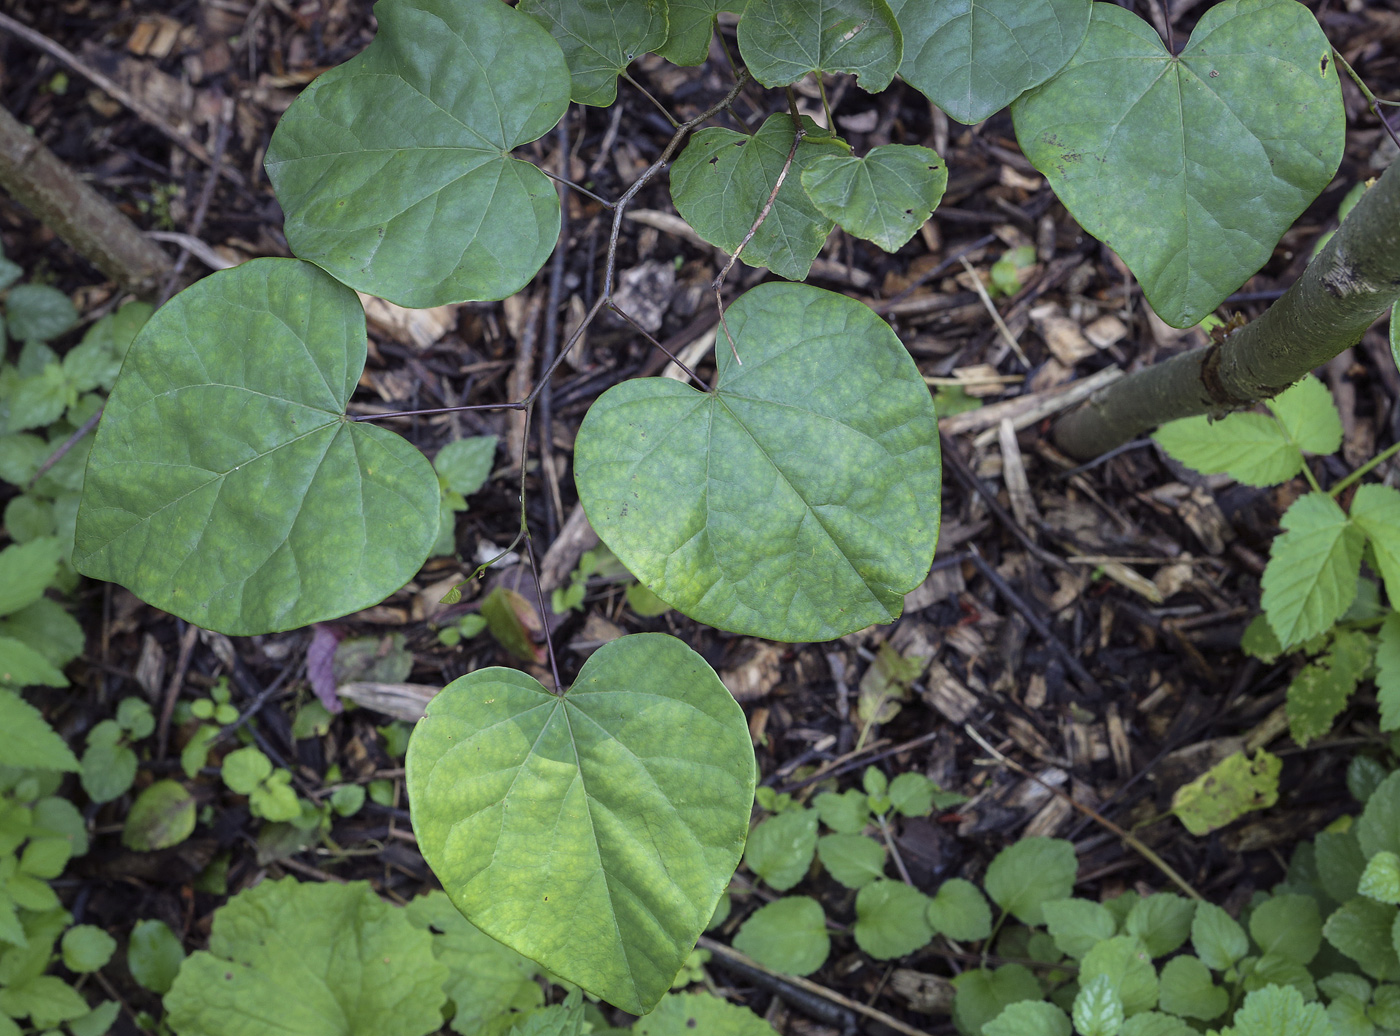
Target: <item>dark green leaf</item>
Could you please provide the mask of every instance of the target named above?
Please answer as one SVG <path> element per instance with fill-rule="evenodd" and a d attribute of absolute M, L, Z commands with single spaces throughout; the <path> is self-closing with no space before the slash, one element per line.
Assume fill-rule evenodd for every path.
<path fill-rule="evenodd" d="M 178 781 L 163 779 L 144 789 L 133 804 L 122 831 L 122 842 L 129 850 L 147 852 L 169 848 L 183 842 L 193 831 L 196 819 L 195 799 Z"/>
<path fill-rule="evenodd" d="M 394 0 L 376 5 L 380 33 L 364 52 L 316 78 L 282 116 L 269 146 L 266 167 L 286 216 L 285 234 L 294 253 L 321 266 L 348 285 L 406 306 L 428 307 L 456 301 L 504 298 L 519 290 L 539 270 L 556 244 L 560 222 L 557 189 L 537 168 L 506 153 L 549 132 L 567 109 L 570 75 L 556 43 L 533 21 L 498 0 Z"/>
<path fill-rule="evenodd" d="M 936 153 L 924 147 L 888 144 L 873 148 L 865 157 L 818 155 L 801 174 L 802 186 L 821 214 L 837 223 L 854 236 L 873 242 L 885 251 L 894 252 L 907 243 L 929 217 L 943 195 L 947 182 L 947 168 Z"/>
<path fill-rule="evenodd" d="M 49 341 L 60 336 L 77 323 L 77 313 L 68 296 L 53 287 L 35 284 L 23 284 L 10 289 L 5 299 L 5 319 L 10 337 L 18 341 Z"/>
<path fill-rule="evenodd" d="M 136 924 L 131 934 L 127 952 L 127 964 L 133 978 L 148 990 L 161 995 L 169 991 L 185 958 L 184 950 L 178 938 L 164 922 L 157 920 L 143 920 Z"/>
<path fill-rule="evenodd" d="M 899 68 L 903 52 L 902 35 L 887 0 L 749 0 L 737 33 L 739 51 L 755 80 L 771 89 L 792 84 L 808 73 L 843 72 L 854 73 L 861 88 L 873 93 L 886 89 Z"/>
<path fill-rule="evenodd" d="M 662 0 L 521 0 L 519 10 L 543 26 L 559 44 L 572 79 L 571 99 L 583 104 L 607 107 L 616 99 L 617 79 L 634 59 L 664 46 L 668 38 L 667 4 Z"/>
<path fill-rule="evenodd" d="M 1200 901 L 1196 906 L 1196 911 L 1192 926 L 1192 945 L 1198 957 L 1212 970 L 1224 972 L 1243 958 L 1249 949 L 1249 940 L 1243 928 L 1223 908 Z"/>
<path fill-rule="evenodd" d="M 1171 959 L 1163 967 L 1160 978 L 1160 1004 L 1163 1011 L 1209 1022 L 1224 1013 L 1229 1003 L 1229 991 L 1214 985 L 1210 970 L 1198 957 L 1182 955 Z"/>
<path fill-rule="evenodd" d="M 1040 984 L 1028 969 L 1018 964 L 1009 964 L 993 970 L 983 968 L 969 969 L 952 979 L 956 990 L 953 1011 L 953 1019 L 959 1031 L 967 1036 L 981 1035 L 983 1025 L 994 1020 L 1011 1004 L 1028 1000 L 1039 1001 L 1044 998 Z"/>
<path fill-rule="evenodd" d="M 1393 773 L 1379 785 L 1368 800 L 1355 828 L 1358 841 L 1363 855 L 1368 859 L 1376 853 L 1385 850 L 1400 853 L 1400 770 Z"/>
<path fill-rule="evenodd" d="M 1397 907 L 1358 896 L 1347 901 L 1329 916 L 1323 930 L 1328 942 L 1356 962 L 1367 975 L 1386 981 L 1400 980 L 1400 962 L 1392 941 L 1392 928 L 1397 918 Z"/>
<path fill-rule="evenodd" d="M 899 74 L 951 117 L 965 124 L 979 123 L 1012 102 L 1022 92 L 1040 84 L 1057 72 L 1077 49 L 1088 31 L 1090 7 L 1088 0 L 992 0 L 938 4 L 893 0 L 891 5 L 904 35 L 904 55 Z"/>
<path fill-rule="evenodd" d="M 708 58 L 711 40 L 717 14 L 723 10 L 742 15 L 748 0 L 668 0 L 668 37 L 666 43 L 657 49 L 657 53 L 674 64 L 688 66 L 703 64 Z"/>

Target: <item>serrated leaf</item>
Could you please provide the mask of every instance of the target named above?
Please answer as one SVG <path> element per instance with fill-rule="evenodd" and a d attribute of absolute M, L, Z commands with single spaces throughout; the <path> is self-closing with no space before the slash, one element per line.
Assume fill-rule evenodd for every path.
<path fill-rule="evenodd" d="M 1400 492 L 1391 487 L 1377 484 L 1364 484 L 1357 489 L 1351 505 L 1351 520 L 1366 534 L 1393 608 L 1400 603 Z"/>
<path fill-rule="evenodd" d="M 1303 667 L 1290 683 L 1287 693 L 1287 710 L 1290 734 L 1300 747 L 1304 747 L 1312 740 L 1330 731 L 1333 721 L 1345 706 L 1356 684 L 1355 678 L 1347 679 L 1348 675 L 1316 662 Z"/>
<path fill-rule="evenodd" d="M 1257 906 L 1249 918 L 1250 935 L 1265 954 L 1274 954 L 1301 965 L 1307 965 L 1316 955 L 1322 943 L 1322 923 L 1316 900 L 1310 896 L 1295 894 L 1276 895 Z"/>
<path fill-rule="evenodd" d="M 1044 924 L 1043 906 L 1046 902 L 1067 898 L 1071 893 L 1077 871 L 1077 860 L 1072 843 L 1064 840 L 1039 837 L 1024 838 L 999 852 L 987 869 L 983 884 L 987 895 L 1004 910 L 1008 911 L 1028 925 Z"/>
<path fill-rule="evenodd" d="M 392 432 L 346 418 L 345 409 L 367 357 L 364 314 L 353 292 L 307 262 L 261 258 L 204 278 L 153 315 L 133 345 L 99 427 L 78 516 L 74 564 L 84 574 L 121 583 L 150 603 L 205 628 L 236 635 L 292 629 L 377 603 L 418 572 L 437 533 L 439 492 L 436 476 L 420 452 Z"/>
<path fill-rule="evenodd" d="M 208 951 L 193 953 L 185 962 L 164 1001 L 169 1025 L 183 1036 L 228 1036 L 235 1033 L 267 1032 L 267 1006 L 275 1005 L 279 1033 L 313 1036 L 333 1032 L 349 1036 L 418 1036 L 439 1029 L 447 968 L 433 958 L 429 933 L 413 926 L 402 910 L 381 901 L 366 884 L 303 884 L 290 878 L 262 883 L 237 895 L 215 913 Z"/>
<path fill-rule="evenodd" d="M 1158 1000 L 1158 980 L 1148 950 L 1136 936 L 1122 935 L 1099 943 L 1086 954 L 1081 962 L 1079 974 L 1081 984 L 1087 986 L 1100 976 L 1108 977 L 1112 989 L 1121 1001 L 1125 1014 L 1130 1016 L 1155 1007 Z"/>
<path fill-rule="evenodd" d="M 1214 1020 L 1226 1011 L 1229 1001 L 1228 991 L 1214 984 L 1210 970 L 1199 958 L 1187 954 L 1172 958 L 1164 965 L 1160 978 L 1160 1004 L 1163 1011 L 1206 1021 Z"/>
<path fill-rule="evenodd" d="M 18 1018 L 30 1017 L 32 1023 L 39 1028 L 55 1027 L 59 1022 L 78 1018 L 89 1013 L 89 1008 L 82 996 L 67 983 L 53 975 L 39 975 L 20 983 L 0 988 L 0 1017 L 7 1016 Z"/>
<path fill-rule="evenodd" d="M 813 804 L 822 822 L 835 832 L 847 834 L 859 834 L 871 819 L 867 795 L 855 788 L 842 793 L 822 792 L 813 799 Z"/>
<path fill-rule="evenodd" d="M 1393 944 L 1392 929 L 1397 917 L 1397 907 L 1358 896 L 1347 901 L 1330 915 L 1324 925 L 1324 935 L 1330 944 L 1357 963 L 1366 974 L 1384 981 L 1400 980 L 1400 962 Z"/>
<path fill-rule="evenodd" d="M 1295 384 L 1278 395 L 1266 401 L 1268 407 L 1278 419 L 1289 439 L 1303 451 L 1320 455 L 1328 455 L 1340 449 L 1343 432 L 1340 416 L 1329 389 L 1309 373 Z"/>
<path fill-rule="evenodd" d="M 1241 751 L 1232 754 L 1192 781 L 1179 787 L 1173 795 L 1172 810 L 1191 833 L 1200 836 L 1231 823 L 1247 812 L 1268 808 L 1277 802 L 1279 774 L 1282 766 L 1282 760 L 1260 748 L 1252 760 Z"/>
<path fill-rule="evenodd" d="M 1315 492 L 1300 496 L 1279 520 L 1284 531 L 1272 542 L 1269 562 L 1262 578 L 1262 606 L 1280 643 L 1287 649 L 1330 629 L 1354 599 L 1364 538 L 1361 529 L 1351 522 L 1329 495 Z"/>
<path fill-rule="evenodd" d="M 1304 1002 L 1303 996 L 1295 988 L 1275 986 L 1249 993 L 1233 1019 L 1233 1036 L 1334 1036 L 1325 1012 L 1320 1004 Z"/>
<path fill-rule="evenodd" d="M 1376 667 L 1375 678 L 1380 715 L 1380 729 L 1387 732 L 1400 729 L 1400 613 L 1392 611 L 1382 623 L 1378 631 L 1375 661 Z"/>
<path fill-rule="evenodd" d="M 1400 1029 L 1400 986 L 1386 984 L 1378 987 L 1374 993 L 1374 1001 L 1368 1013 L 1377 1025 L 1390 1029 Z"/>
<path fill-rule="evenodd" d="M 822 864 L 835 880 L 848 888 L 858 889 L 884 876 L 885 849 L 872 838 L 854 834 L 833 834 L 821 837 L 817 843 L 817 851 Z"/>
<path fill-rule="evenodd" d="M 901 31 L 886 0 L 749 0 L 736 34 L 740 53 L 753 77 L 764 86 L 776 88 L 792 84 L 809 73 L 847 72 L 856 75 L 859 87 L 874 94 L 888 87 L 900 66 L 903 50 Z"/>
<path fill-rule="evenodd" d="M 670 190 L 677 211 L 704 240 L 732 254 L 742 243 L 765 206 L 787 162 L 795 134 L 792 116 L 774 113 L 752 136 L 718 126 L 695 131 L 670 172 Z M 739 255 L 748 266 L 766 266 L 781 277 L 796 281 L 805 279 L 834 222 L 821 214 L 801 186 L 801 174 L 813 160 L 825 154 L 845 155 L 849 150 L 809 119 L 802 120 L 807 134 L 800 143 L 767 216 Z"/>
<path fill-rule="evenodd" d="M 792 896 L 779 899 L 762 907 L 745 920 L 733 940 L 733 947 L 768 967 L 785 974 L 806 976 L 820 968 L 830 953 L 830 941 L 822 908 L 816 900 L 806 896 Z"/>
<path fill-rule="evenodd" d="M 1360 895 L 1391 905 L 1400 904 L 1400 855 L 1384 849 L 1370 858 L 1358 883 L 1358 891 Z"/>
<path fill-rule="evenodd" d="M 1249 949 L 1249 939 L 1240 924 L 1221 908 L 1210 903 L 1200 902 L 1196 906 L 1196 912 L 1192 927 L 1192 945 L 1198 957 L 1212 970 L 1224 972 L 1245 956 Z"/>
<path fill-rule="evenodd" d="M 1125 1021 L 1118 1036 L 1195 1036 L 1196 1031 L 1179 1018 L 1155 1011 L 1140 1013 Z"/>
<path fill-rule="evenodd" d="M 5 320 L 9 336 L 16 341 L 49 341 L 60 336 L 77 323 L 77 312 L 68 296 L 54 287 L 46 285 L 27 283 L 11 288 L 5 298 Z"/>
<path fill-rule="evenodd" d="M 1114 4 L 1095 4 L 1086 38 L 1064 70 L 1011 105 L 1021 148 L 1084 229 L 1113 248 L 1136 275 L 1154 309 L 1170 326 L 1187 327 L 1197 323 L 1268 259 L 1282 234 L 1331 180 L 1341 158 L 1346 122 L 1329 43 L 1311 13 L 1292 0 L 1230 0 L 1207 9 L 1180 55 L 1170 55 L 1155 28 Z"/>
<path fill-rule="evenodd" d="M 974 941 L 987 938 L 991 934 L 992 920 L 990 907 L 979 889 L 972 882 L 959 878 L 944 880 L 929 904 L 927 912 L 928 921 L 935 931 L 957 941 Z"/>
<path fill-rule="evenodd" d="M 982 1031 L 983 1036 L 1071 1036 L 1071 1020 L 1061 1009 L 1050 1003 L 1033 1001 L 1023 1001 L 1008 1006 L 994 1019 L 983 1026 Z"/>
<path fill-rule="evenodd" d="M 1357 894 L 1359 879 L 1365 867 L 1366 859 L 1361 850 L 1354 829 L 1343 832 L 1321 831 L 1314 840 L 1314 852 L 1319 881 L 1327 895 L 1338 903 L 1345 902 Z"/>
<path fill-rule="evenodd" d="M 1177 461 L 1203 474 L 1225 474 L 1246 485 L 1269 486 L 1288 481 L 1301 471 L 1304 461 L 1301 452 L 1288 438 L 1276 420 L 1265 414 L 1244 412 L 1231 414 L 1218 421 L 1202 416 L 1184 418 L 1164 424 L 1153 435 L 1153 439 Z"/>
<path fill-rule="evenodd" d="M 1373 792 L 1354 828 L 1361 853 L 1368 859 L 1380 851 L 1400 852 L 1400 770 L 1389 775 Z"/>
<path fill-rule="evenodd" d="M 478 928 L 566 979 L 633 1013 L 642 1014 L 660 1000 L 708 922 L 742 852 L 753 797 L 754 767 L 751 743 L 742 711 L 702 658 L 671 636 L 642 634 L 611 641 L 587 659 L 571 689 L 558 697 L 521 672 L 499 668 L 483 669 L 455 681 L 434 698 L 411 737 L 406 764 L 409 798 L 420 849 L 454 903 Z"/>
<path fill-rule="evenodd" d="M 634 59 L 662 47 L 668 39 L 667 3 L 663 0 L 521 0 L 518 9 L 541 25 L 560 46 L 572 80 L 571 99 L 579 103 L 607 107 L 615 101 L 617 90 L 617 79 Z"/>
<path fill-rule="evenodd" d="M 20 688 L 37 685 L 60 687 L 68 686 L 67 678 L 41 654 L 28 644 L 12 637 L 0 636 L 0 688 Z"/>
<path fill-rule="evenodd" d="M 856 920 L 853 931 L 857 944 L 869 955 L 880 960 L 894 959 L 911 953 L 928 943 L 934 936 L 926 917 L 929 899 L 925 894 L 902 882 L 880 879 L 862 888 L 856 896 Z"/>
<path fill-rule="evenodd" d="M 690 66 L 703 64 L 707 60 L 717 14 L 724 11 L 742 15 L 748 0 L 668 0 L 668 36 L 664 45 L 656 49 L 657 53 L 675 65 Z"/>
<path fill-rule="evenodd" d="M 1393 360 L 1400 366 L 1400 301 L 1396 301 L 1392 308 L 1389 320 L 1389 341 Z"/>
<path fill-rule="evenodd" d="M 1124 1007 L 1110 976 L 1098 975 L 1083 981 L 1073 1003 L 1073 1024 L 1080 1036 L 1118 1036 L 1125 1019 Z"/>
<path fill-rule="evenodd" d="M 1045 902 L 1043 906 L 1045 924 L 1057 947 L 1063 952 L 1077 959 L 1081 958 L 1100 942 L 1113 937 L 1117 931 L 1117 923 L 1111 912 L 1102 904 L 1083 899 L 1068 898 Z"/>
<path fill-rule="evenodd" d="M 811 864 L 817 841 L 817 815 L 811 810 L 799 809 L 794 811 L 782 813 L 764 820 L 750 833 L 744 853 L 744 862 L 751 870 L 777 891 L 786 891 L 804 878 Z"/>
<path fill-rule="evenodd" d="M 923 147 L 891 144 L 878 146 L 863 157 L 828 155 L 817 156 L 801 174 L 801 185 L 820 213 L 853 235 L 873 242 L 887 252 L 895 252 L 912 238 L 940 202 L 947 183 L 947 168 L 935 151 Z"/>
<path fill-rule="evenodd" d="M 993 971 L 985 968 L 968 969 L 952 980 L 956 990 L 953 1009 L 953 1019 L 959 1031 L 966 1036 L 976 1036 L 982 1032 L 982 1026 L 993 1020 L 1012 1004 L 1028 1000 L 1039 1001 L 1043 999 L 1043 990 L 1033 974 L 1021 964 L 1007 964 Z"/>
<path fill-rule="evenodd" d="M 707 993 L 667 995 L 652 1013 L 639 1019 L 630 1030 L 635 1036 L 775 1036 L 774 1030 L 761 1018 L 745 1007 L 731 1004 Z"/>
<path fill-rule="evenodd" d="M 1366 755 L 1356 755 L 1347 765 L 1346 782 L 1349 793 L 1358 801 L 1364 804 L 1389 774 L 1388 768 L 1376 758 Z"/>
<path fill-rule="evenodd" d="M 1023 92 L 1044 82 L 1062 68 L 1088 32 L 1090 8 L 1089 0 L 984 0 L 934 4 L 894 0 L 890 3 L 904 36 L 904 55 L 899 74 L 955 120 L 969 125 L 982 121 L 1009 104 Z"/>
<path fill-rule="evenodd" d="M 910 817 L 927 816 L 933 809 L 935 794 L 940 790 L 928 777 L 916 772 L 908 771 L 897 775 L 890 783 L 887 790 L 887 795 L 893 808 L 903 815 Z"/>
<path fill-rule="evenodd" d="M 1158 893 L 1146 897 L 1135 903 L 1129 912 L 1124 927 L 1125 933 L 1139 938 L 1152 958 L 1165 956 L 1180 947 L 1189 938 L 1195 912 L 1195 903 L 1173 893 Z"/>
<path fill-rule="evenodd" d="M 47 723 L 38 709 L 26 702 L 14 691 L 0 688 L 0 730 L 5 730 L 5 736 L 0 739 L 0 765 L 25 769 L 57 770 L 75 772 L 80 770 L 79 762 L 62 738 Z"/>
<path fill-rule="evenodd" d="M 557 44 L 534 21 L 497 0 L 387 0 L 375 6 L 380 31 L 367 50 L 313 80 L 284 114 L 269 144 L 266 167 L 286 216 L 285 231 L 291 250 L 355 288 L 406 306 L 427 307 L 467 300 L 501 299 L 516 292 L 538 272 L 557 242 L 560 221 L 557 189 L 539 169 L 507 153 L 546 134 L 566 112 L 570 74 Z"/>
<path fill-rule="evenodd" d="M 25 608 L 39 599 L 54 579 L 62 553 L 60 542 L 54 537 L 42 537 L 23 544 L 13 544 L 0 551 L 0 616 L 6 616 Z"/>
<path fill-rule="evenodd" d="M 888 325 L 856 301 L 808 286 L 766 283 L 732 304 L 726 318 L 744 365 L 738 366 L 727 348 L 719 348 L 717 389 L 707 394 L 666 378 L 636 379 L 611 388 L 592 406 L 577 436 L 576 475 L 579 497 L 593 526 L 626 567 L 663 599 L 699 622 L 780 641 L 824 641 L 900 615 L 904 594 L 922 582 L 931 562 L 938 521 L 940 470 L 936 421 L 926 385 Z"/>

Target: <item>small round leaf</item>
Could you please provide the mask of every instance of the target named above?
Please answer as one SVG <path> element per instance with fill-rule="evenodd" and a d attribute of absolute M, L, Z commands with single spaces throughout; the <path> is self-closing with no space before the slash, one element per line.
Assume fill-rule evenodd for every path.
<path fill-rule="evenodd" d="M 1080 225 L 1114 249 L 1138 278 L 1151 305 L 1170 326 L 1187 327 L 1197 323 L 1269 259 L 1279 238 L 1333 177 L 1342 156 L 1346 120 L 1330 45 L 1310 11 L 1293 0 L 1228 0 L 1206 10 L 1180 56 L 1169 54 L 1155 28 L 1114 4 L 1095 4 L 1086 39 L 1064 70 L 1011 106 L 1017 136 L 1028 159 L 1042 172 Z"/>
<path fill-rule="evenodd" d="M 830 952 L 830 942 L 821 905 L 808 896 L 791 896 L 779 899 L 762 907 L 746 919 L 733 941 L 734 947 L 770 968 L 791 975 L 806 976 L 820 968 Z"/>
<path fill-rule="evenodd" d="M 410 804 L 421 851 L 454 903 L 478 928 L 552 971 L 632 1013 L 643 1014 L 659 1001 L 709 921 L 741 855 L 753 797 L 753 752 L 742 710 L 702 658 L 673 637 L 642 633 L 612 641 L 589 657 L 570 691 L 558 697 L 521 672 L 499 668 L 481 670 L 455 681 L 433 699 L 411 737 L 406 766 Z"/>
<path fill-rule="evenodd" d="M 135 851 L 155 851 L 176 845 L 188 838 L 195 826 L 196 814 L 194 798 L 178 781 L 164 780 L 153 784 L 141 792 L 132 806 L 122 832 L 123 845 Z"/>
<path fill-rule="evenodd" d="M 365 316 L 353 292 L 310 264 L 286 259 L 258 259 L 199 281 L 156 312 L 133 344 L 98 431 L 78 516 L 74 563 L 84 574 L 121 583 L 148 602 L 205 628 L 236 635 L 296 628 L 375 604 L 404 584 L 422 566 L 438 530 L 438 480 L 423 455 L 394 433 L 346 418 L 345 407 L 363 369 L 366 353 Z"/>
<path fill-rule="evenodd" d="M 862 888 L 856 898 L 856 921 L 853 932 L 858 945 L 874 958 L 884 960 L 900 957 L 919 949 L 932 939 L 933 932 L 925 916 L 930 898 L 903 882 L 880 879 Z"/>
<path fill-rule="evenodd" d="M 165 922 L 151 919 L 138 922 L 132 930 L 127 953 L 128 968 L 137 982 L 150 991 L 161 994 L 168 992 L 185 957 L 184 950 L 179 939 Z"/>
<path fill-rule="evenodd" d="M 112 956 L 117 946 L 116 940 L 101 928 L 91 925 L 77 925 L 66 932 L 63 937 L 61 947 L 62 956 L 65 967 L 76 973 L 93 972 L 105 966 Z"/>
<path fill-rule="evenodd" d="M 1020 840 L 998 853 L 989 866 L 984 881 L 987 894 L 998 905 L 1029 925 L 1044 924 L 1043 903 L 1070 897 L 1077 870 L 1077 860 L 1073 845 L 1065 840 L 1040 837 L 1028 837 Z"/>
<path fill-rule="evenodd" d="M 1087 33 L 1091 3 L 1087 0 L 984 0 L 930 3 L 907 0 L 891 0 L 891 6 L 904 36 L 904 52 L 899 74 L 952 118 L 967 125 L 982 121 L 1012 102 L 1019 94 L 1049 79 L 1073 55 Z"/>
<path fill-rule="evenodd" d="M 540 269 L 557 242 L 560 223 L 558 191 L 541 171 L 507 152 L 548 132 L 564 114 L 569 100 L 569 73 L 558 46 L 538 24 L 498 0 L 384 0 L 375 7 L 380 32 L 364 53 L 316 78 L 285 113 L 270 142 L 265 166 L 286 214 L 285 232 L 291 249 L 353 287 L 406 306 L 427 307 L 467 300 L 501 299 L 516 292 Z"/>
<path fill-rule="evenodd" d="M 900 616 L 905 595 L 922 581 L 931 563 L 938 525 L 940 473 L 937 425 L 929 392 L 907 352 L 885 322 L 853 299 L 808 286 L 773 283 L 752 290 L 731 305 L 726 319 L 743 366 L 723 343 L 718 350 L 718 388 L 709 394 L 665 378 L 638 379 L 613 387 L 593 405 L 577 436 L 576 479 L 582 503 L 594 528 L 629 570 L 663 599 L 694 619 L 724 629 L 789 642 L 828 640 Z"/>

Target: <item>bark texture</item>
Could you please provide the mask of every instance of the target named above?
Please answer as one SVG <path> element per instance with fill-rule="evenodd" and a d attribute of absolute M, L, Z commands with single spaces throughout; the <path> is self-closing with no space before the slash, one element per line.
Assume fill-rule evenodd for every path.
<path fill-rule="evenodd" d="M 1400 298 L 1400 162 L 1395 162 L 1364 195 L 1323 250 L 1299 279 L 1258 319 L 1210 346 L 1184 353 L 1134 373 L 1099 391 L 1077 410 L 1060 419 L 1053 430 L 1056 443 L 1063 452 L 1081 461 L 1093 458 L 1167 421 L 1202 414 L 1224 414 L 1272 397 L 1361 339 L 1366 330 Z"/>
<path fill-rule="evenodd" d="M 144 236 L 134 223 L 81 179 L 4 108 L 0 106 L 0 187 L 99 269 L 105 275 L 140 297 L 154 297 L 173 266 L 170 259 L 160 248 Z"/>

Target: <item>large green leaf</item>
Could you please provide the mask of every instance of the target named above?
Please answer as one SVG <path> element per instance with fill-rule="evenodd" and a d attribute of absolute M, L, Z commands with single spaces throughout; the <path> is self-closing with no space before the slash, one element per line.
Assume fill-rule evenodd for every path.
<path fill-rule="evenodd" d="M 572 79 L 571 93 L 573 101 L 594 106 L 610 106 L 616 98 L 616 80 L 635 58 L 664 46 L 668 38 L 667 3 L 663 0 L 521 0 L 519 10 L 543 26 L 560 45 Z"/>
<path fill-rule="evenodd" d="M 790 115 L 776 114 L 769 117 L 754 136 L 716 126 L 695 132 L 671 171 L 671 195 L 677 210 L 703 239 L 731 253 L 738 249 L 769 199 L 791 151 L 795 130 Z M 823 154 L 845 155 L 849 150 L 806 118 L 802 122 L 808 133 L 798 147 L 786 177 L 763 223 L 744 247 L 740 257 L 749 266 L 766 266 L 778 275 L 796 281 L 804 280 L 834 223 L 820 213 L 801 186 L 801 173 L 815 159 Z"/>
<path fill-rule="evenodd" d="M 736 33 L 740 52 L 755 80 L 771 89 L 792 84 L 808 73 L 847 72 L 856 75 L 859 86 L 872 93 L 886 89 L 900 66 L 903 50 L 901 31 L 887 0 L 750 0 Z"/>
<path fill-rule="evenodd" d="M 755 762 L 743 713 L 708 664 L 678 640 L 655 633 L 615 639 L 588 658 L 569 692 L 556 697 L 524 673 L 500 668 L 483 669 L 455 681 L 433 700 L 411 738 L 407 761 L 409 796 L 420 849 L 458 908 L 480 929 L 567 980 L 639 1015 L 657 1004 L 710 919 L 742 852 L 752 802 Z"/>
<path fill-rule="evenodd" d="M 668 37 L 664 45 L 656 49 L 661 56 L 677 65 L 688 66 L 703 64 L 707 59 L 717 14 L 722 11 L 742 14 L 748 0 L 668 0 Z"/>
<path fill-rule="evenodd" d="M 133 345 L 107 406 L 92 452 L 78 521 L 74 564 L 87 575 L 121 583 L 149 602 L 205 628 L 241 635 L 295 628 L 375 604 L 402 585 L 420 569 L 437 532 L 439 491 L 436 477 L 423 455 L 394 433 L 346 418 L 345 407 L 363 369 L 366 352 L 365 316 L 353 292 L 310 264 L 285 259 L 259 259 L 199 281 L 156 313 Z"/>
<path fill-rule="evenodd" d="M 854 235 L 873 242 L 886 251 L 895 252 L 919 230 L 943 195 L 947 182 L 947 168 L 935 152 L 925 147 L 889 144 L 874 148 L 864 157 L 820 155 L 801 173 L 801 185 L 821 213 Z"/>
<path fill-rule="evenodd" d="M 1022 92 L 1040 84 L 1064 66 L 1086 36 L 1091 0 L 956 0 L 934 3 L 905 0 L 891 0 L 891 6 L 904 35 L 904 52 L 900 75 L 955 120 L 968 124 L 980 122 L 1010 103 Z"/>
<path fill-rule="evenodd" d="M 557 190 L 539 169 L 506 153 L 547 133 L 561 119 L 569 100 L 569 73 L 557 45 L 536 23 L 497 0 L 384 0 L 375 7 L 380 33 L 363 53 L 317 78 L 284 114 L 269 144 L 266 167 L 286 216 L 285 234 L 293 251 L 355 288 L 407 306 L 426 307 L 457 301 L 505 298 L 522 288 L 546 261 L 557 240 L 560 220 Z"/>
<path fill-rule="evenodd" d="M 1114 248 L 1136 275 L 1154 309 L 1173 327 L 1194 325 L 1267 260 L 1284 231 L 1331 180 L 1342 155 L 1345 119 L 1331 48 L 1311 13 L 1295 0 L 1227 0 L 1207 9 L 1179 58 L 1169 54 L 1154 28 L 1114 4 L 1095 4 L 1087 37 L 1066 68 L 1012 105 L 1017 136 L 1027 157 L 1046 177 L 1082 227 Z"/>
<path fill-rule="evenodd" d="M 195 952 L 185 961 L 164 1001 L 170 1026 L 182 1036 L 262 1036 L 272 1031 L 284 1036 L 424 1036 L 441 1028 L 447 967 L 434 959 L 429 933 L 412 925 L 405 912 L 382 901 L 364 881 L 347 884 L 302 884 L 287 878 L 263 883 L 238 894 L 215 913 L 208 951 Z"/>
<path fill-rule="evenodd" d="M 734 303 L 726 318 L 743 366 L 723 344 L 718 350 L 718 388 L 708 394 L 668 379 L 638 379 L 615 386 L 594 403 L 577 438 L 576 477 L 580 498 L 595 529 L 631 572 L 669 604 L 709 625 L 781 641 L 823 641 L 900 616 L 904 594 L 920 583 L 929 569 L 938 527 L 940 472 L 936 421 L 928 390 L 895 334 L 872 311 L 854 300 L 809 286 L 773 283 L 753 289 Z"/>
<path fill-rule="evenodd" d="M 1261 602 L 1270 624 L 1283 648 L 1290 648 L 1329 629 L 1350 605 L 1355 596 L 1364 539 L 1363 533 L 1328 494 L 1310 492 L 1294 502 L 1280 519 L 1283 532 L 1271 545 L 1270 561 L 1261 580 L 1262 590 Z"/>

